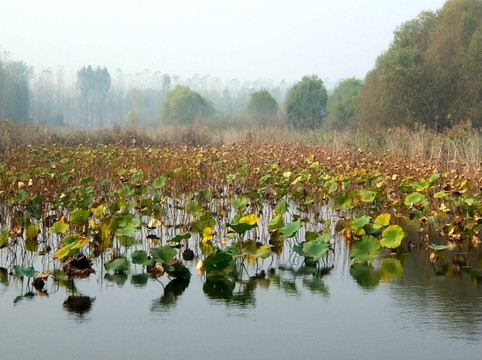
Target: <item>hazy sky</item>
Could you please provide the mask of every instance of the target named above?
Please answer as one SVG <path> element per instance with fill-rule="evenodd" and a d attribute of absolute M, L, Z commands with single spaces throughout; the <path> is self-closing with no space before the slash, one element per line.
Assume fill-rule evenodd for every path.
<path fill-rule="evenodd" d="M 444 0 L 245 0 L 168 0 L 104 1 L 0 0 L 0 51 L 9 51 L 12 60 L 22 60 L 37 69 L 62 65 L 68 70 L 76 71 L 84 65 L 106 66 L 111 72 L 118 68 L 133 73 L 148 69 L 176 75 L 186 78 L 195 74 L 216 76 L 224 80 L 235 78 L 246 80 L 266 79 L 295 81 L 307 74 L 316 74 L 330 83 L 351 76 L 363 77 L 374 65 L 377 56 L 389 47 L 395 27 L 419 14 L 423 10 L 437 10 L 443 6 Z"/>

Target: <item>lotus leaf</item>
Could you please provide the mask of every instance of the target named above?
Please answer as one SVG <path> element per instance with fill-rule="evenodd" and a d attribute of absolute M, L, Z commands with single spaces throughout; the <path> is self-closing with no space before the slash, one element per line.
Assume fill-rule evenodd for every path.
<path fill-rule="evenodd" d="M 416 206 L 423 206 L 427 203 L 427 198 L 422 194 L 418 192 L 414 192 L 412 193 L 407 195 L 404 200 L 404 204 L 409 207 Z"/>
<path fill-rule="evenodd" d="M 283 215 L 287 210 L 287 205 L 285 200 L 281 200 L 283 201 L 278 202 L 276 206 L 275 207 L 275 214 L 278 215 Z"/>
<path fill-rule="evenodd" d="M 231 206 L 239 210 L 243 209 L 247 206 L 246 205 L 248 202 L 247 198 L 243 196 L 244 197 L 237 198 L 233 198 L 231 201 Z"/>
<path fill-rule="evenodd" d="M 100 217 L 104 212 L 106 210 L 106 206 L 102 204 L 96 207 L 91 209 L 92 214 L 96 217 Z"/>
<path fill-rule="evenodd" d="M 225 252 L 219 251 L 215 253 L 208 256 L 204 261 L 204 267 L 206 272 L 206 276 L 211 278 L 216 277 L 222 277 L 226 276 L 230 273 L 235 269 L 235 264 L 232 257 Z"/>
<path fill-rule="evenodd" d="M 176 242 L 178 243 L 185 239 L 189 239 L 191 237 L 191 233 L 187 232 L 185 233 L 179 234 L 175 236 L 168 240 L 166 241 L 171 242 Z"/>
<path fill-rule="evenodd" d="M 9 235 L 8 233 L 8 229 L 5 229 L 0 232 L 0 248 L 8 244 L 8 239 Z"/>
<path fill-rule="evenodd" d="M 15 265 L 14 268 L 14 270 L 17 276 L 24 277 L 22 276 L 31 277 L 35 277 L 36 273 L 37 273 L 33 267 L 27 267 L 29 268 L 18 266 L 20 265 Z"/>
<path fill-rule="evenodd" d="M 382 238 L 379 245 L 389 248 L 394 249 L 398 247 L 401 243 L 406 234 L 403 230 L 399 225 L 391 225 L 385 229 L 382 234 Z"/>
<path fill-rule="evenodd" d="M 390 221 L 391 215 L 387 213 L 388 214 L 382 214 L 378 215 L 376 219 L 374 221 L 373 228 L 378 229 L 379 229 L 385 226 L 388 226 Z"/>
<path fill-rule="evenodd" d="M 446 249 L 449 248 L 447 245 L 429 244 L 431 245 L 429 247 L 436 251 L 441 251 Z"/>
<path fill-rule="evenodd" d="M 250 240 L 243 242 L 243 244 L 242 253 L 246 255 L 264 259 L 271 255 L 271 249 L 269 245 L 263 245 L 258 248 L 256 243 L 252 240 Z"/>
<path fill-rule="evenodd" d="M 128 260 L 124 257 L 120 257 L 120 258 L 115 259 L 104 264 L 104 267 L 106 271 L 110 271 L 116 273 L 122 273 L 128 270 L 129 268 L 129 264 Z"/>
<path fill-rule="evenodd" d="M 296 220 L 298 221 L 291 222 L 285 225 L 284 227 L 280 228 L 280 233 L 282 234 L 282 238 L 285 239 L 295 236 L 298 231 L 303 225 L 303 224 L 300 220 Z"/>
<path fill-rule="evenodd" d="M 364 216 L 353 218 L 351 223 L 351 227 L 353 230 L 357 230 L 362 228 L 370 222 L 371 218 L 370 216 L 364 215 Z"/>
<path fill-rule="evenodd" d="M 130 236 L 136 232 L 136 227 L 132 224 L 128 224 L 124 227 L 120 228 L 116 230 L 115 235 L 118 237 Z"/>
<path fill-rule="evenodd" d="M 159 189 L 164 187 L 166 185 L 167 179 L 165 176 L 160 176 L 156 178 L 155 178 L 152 184 L 152 185 L 155 189 Z"/>
<path fill-rule="evenodd" d="M 343 193 L 335 198 L 334 202 L 336 207 L 337 207 L 343 211 L 347 211 L 353 208 L 353 200 L 351 195 L 346 193 Z"/>
<path fill-rule="evenodd" d="M 377 239 L 370 235 L 365 235 L 358 241 L 354 244 L 350 252 L 350 256 L 352 260 L 356 263 L 371 263 L 374 258 L 380 255 L 380 245 Z"/>
<path fill-rule="evenodd" d="M 304 243 L 302 249 L 303 253 L 305 257 L 312 257 L 314 261 L 318 261 L 320 259 L 325 256 L 329 249 L 328 241 L 329 243 L 331 236 L 330 234 L 325 234 L 317 239 L 310 241 Z"/>
<path fill-rule="evenodd" d="M 273 231 L 279 229 L 284 226 L 283 215 L 279 214 L 280 215 L 276 215 L 271 221 L 268 229 L 269 231 Z"/>
<path fill-rule="evenodd" d="M 444 198 L 449 195 L 447 193 L 443 191 L 440 191 L 436 193 L 432 196 L 436 199 Z"/>
<path fill-rule="evenodd" d="M 370 203 L 374 201 L 375 199 L 376 193 L 372 191 L 366 190 L 360 190 L 359 193 L 360 197 L 362 202 Z"/>
<path fill-rule="evenodd" d="M 239 219 L 239 224 L 257 225 L 259 221 L 259 217 L 255 214 L 250 214 L 244 216 Z"/>
<path fill-rule="evenodd" d="M 56 234 L 62 234 L 66 232 L 69 228 L 69 224 L 64 222 L 64 217 L 62 217 L 59 221 L 55 222 L 51 227 L 49 231 L 49 233 Z"/>
<path fill-rule="evenodd" d="M 174 277 L 178 279 L 187 279 L 191 277 L 191 274 L 189 270 L 180 262 L 174 262 L 176 263 L 172 264 L 172 268 L 168 271 L 166 270 L 170 276 Z"/>
<path fill-rule="evenodd" d="M 156 248 L 152 248 L 151 247 L 150 252 L 155 261 L 167 263 L 175 257 L 177 253 L 177 251 L 171 247 L 167 245 L 164 246 Z"/>
<path fill-rule="evenodd" d="M 138 264 L 144 266 L 146 266 L 152 263 L 152 260 L 150 260 L 146 252 L 147 251 L 141 250 L 134 250 L 131 255 L 132 263 L 134 264 Z"/>
<path fill-rule="evenodd" d="M 75 208 L 70 214 L 70 223 L 73 224 L 82 224 L 86 222 L 90 214 L 89 210 L 85 210 L 80 208 Z"/>

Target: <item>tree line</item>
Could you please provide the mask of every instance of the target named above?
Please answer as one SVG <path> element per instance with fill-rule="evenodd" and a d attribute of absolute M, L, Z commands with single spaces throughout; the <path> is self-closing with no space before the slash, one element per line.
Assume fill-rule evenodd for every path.
<path fill-rule="evenodd" d="M 251 126 L 283 125 L 294 128 L 359 129 L 388 128 L 402 125 L 410 128 L 420 126 L 440 130 L 464 122 L 480 128 L 482 120 L 482 0 L 449 0 L 436 12 L 424 11 L 415 18 L 404 23 L 394 31 L 394 38 L 388 49 L 379 56 L 374 67 L 363 80 L 355 78 L 342 79 L 330 92 L 318 75 L 308 75 L 292 85 L 284 81 L 277 84 L 270 80 L 241 84 L 236 78 L 225 84 L 218 78 L 196 75 L 190 79 L 183 80 L 176 76 L 146 71 L 133 75 L 124 74 L 119 70 L 112 74 L 104 67 L 85 66 L 77 71 L 75 81 L 68 85 L 62 67 L 56 70 L 44 69 L 35 76 L 32 68 L 20 61 L 11 61 L 0 58 L 0 117 L 17 121 L 28 120 L 49 125 L 104 126 L 119 124 L 134 127 L 146 124 L 156 125 L 205 123 L 219 125 L 225 123 L 245 124 Z"/>

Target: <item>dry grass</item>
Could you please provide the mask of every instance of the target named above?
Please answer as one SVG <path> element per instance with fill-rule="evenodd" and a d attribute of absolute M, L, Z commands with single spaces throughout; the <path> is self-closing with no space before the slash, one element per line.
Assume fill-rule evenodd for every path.
<path fill-rule="evenodd" d="M 456 170 L 462 173 L 478 173 L 481 169 L 481 134 L 468 124 L 460 125 L 441 133 L 423 129 L 408 129 L 403 127 L 369 132 L 352 131 L 300 130 L 292 129 L 285 127 L 245 128 L 226 127 L 214 128 L 198 124 L 186 126 L 169 126 L 161 128 L 143 127 L 135 129 L 116 126 L 108 128 L 73 130 L 65 128 L 53 129 L 26 123 L 17 123 L 6 120 L 0 120 L 0 151 L 13 147 L 19 147 L 29 145 L 43 145 L 60 144 L 69 146 L 105 144 L 109 145 L 114 144 L 126 146 L 172 146 L 180 144 L 194 146 L 217 146 L 248 143 L 253 144 L 288 144 L 323 145 L 335 154 L 342 154 L 345 149 L 360 149 L 379 157 L 389 157 L 432 164 L 442 170 Z"/>

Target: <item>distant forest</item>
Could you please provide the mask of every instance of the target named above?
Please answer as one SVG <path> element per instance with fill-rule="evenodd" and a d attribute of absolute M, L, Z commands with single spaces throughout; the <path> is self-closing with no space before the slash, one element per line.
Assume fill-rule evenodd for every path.
<path fill-rule="evenodd" d="M 436 12 L 426 11 L 396 28 L 390 48 L 379 56 L 373 69 L 362 79 L 353 78 L 343 79 L 329 92 L 319 76 L 309 74 L 295 83 L 261 80 L 243 83 L 236 79 L 225 81 L 215 77 L 196 75 L 186 80 L 173 75 L 147 70 L 134 74 L 126 74 L 119 69 L 111 72 L 105 67 L 87 65 L 78 70 L 74 79 L 68 79 L 62 66 L 36 71 L 24 62 L 11 60 L 7 52 L 0 56 L 0 119 L 31 122 L 56 127 L 68 126 L 78 128 L 105 127 L 116 125 L 130 127 L 187 124 L 254 126 L 289 126 L 295 128 L 359 129 L 390 128 L 402 125 L 411 128 L 421 127 L 440 130 L 460 124 L 469 124 L 477 128 L 482 127 L 482 0 L 449 0 Z"/>

